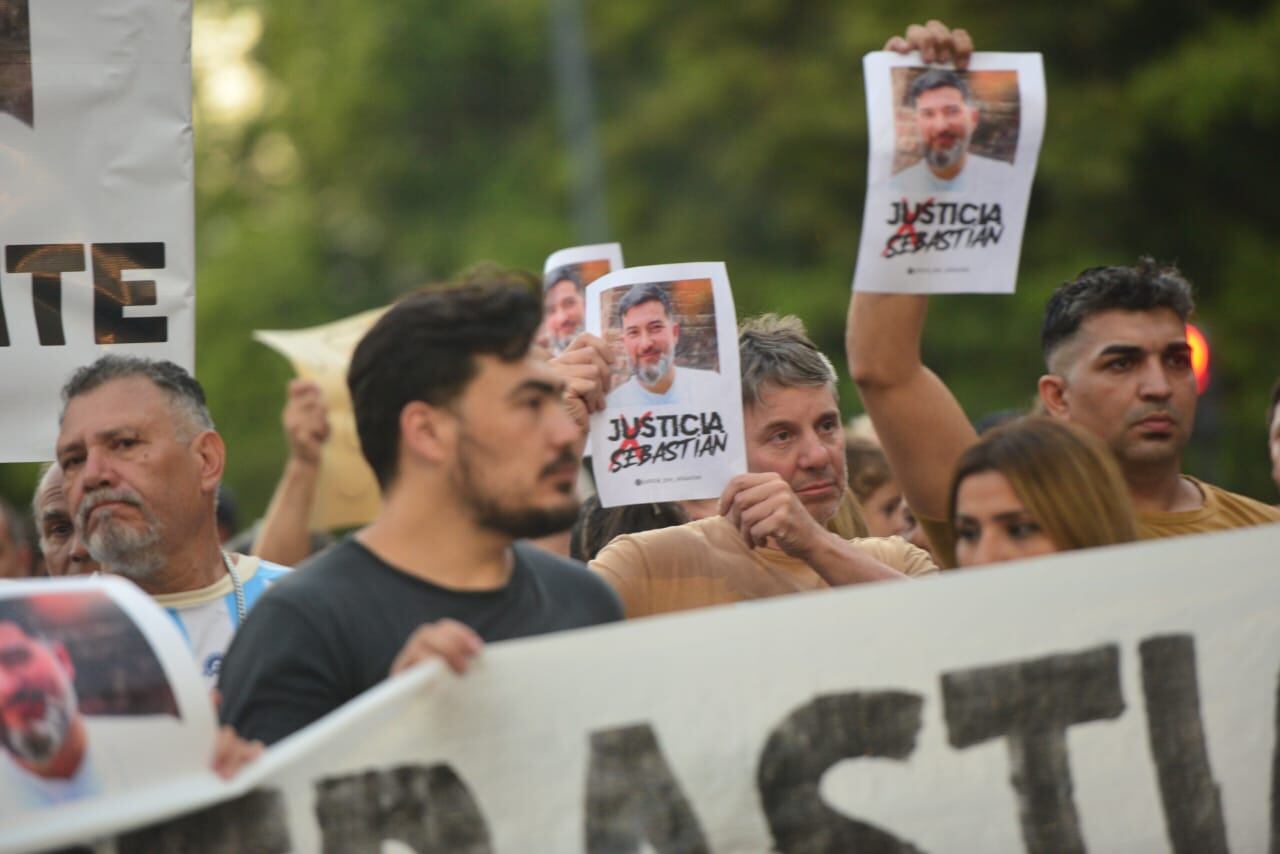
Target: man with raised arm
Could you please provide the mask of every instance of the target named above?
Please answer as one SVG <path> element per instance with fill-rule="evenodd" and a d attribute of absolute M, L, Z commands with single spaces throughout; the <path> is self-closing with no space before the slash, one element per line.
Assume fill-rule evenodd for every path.
<path fill-rule="evenodd" d="M 936 569 L 927 554 L 897 537 L 882 539 L 865 537 L 865 526 L 858 517 L 859 536 L 853 538 L 848 519 L 834 532 L 839 515 L 854 506 L 847 494 L 843 427 L 836 397 L 836 374 L 831 364 L 805 334 L 799 319 L 766 315 L 743 323 L 739 338 L 748 473 L 734 478 L 720 497 L 720 514 L 684 525 L 617 537 L 590 565 L 619 592 L 629 618 L 932 572 Z"/>
<path fill-rule="evenodd" d="M 1280 511 L 1182 474 L 1182 453 L 1191 435 L 1197 396 L 1185 326 L 1194 306 L 1189 285 L 1177 270 L 1143 258 L 1136 266 L 1093 267 L 1059 288 L 1047 303 L 1041 341 L 1048 372 L 1039 381 L 1039 397 L 1048 415 L 1082 425 L 1107 443 L 1119 463 L 1137 511 L 1140 537 L 1151 538 L 1278 522 Z M 919 358 L 927 305 L 926 296 L 859 292 L 852 299 L 847 330 L 849 367 L 908 503 L 918 517 L 929 521 L 930 537 L 943 535 L 949 485 L 957 459 L 978 437 L 952 393 Z M 887 50 L 920 50 L 925 61 L 953 61 L 965 65 L 973 45 L 967 34 L 932 21 L 886 43 Z"/>
<path fill-rule="evenodd" d="M 426 658 L 439 657 L 460 673 L 483 643 L 589 626 L 622 618 L 621 608 L 611 589 L 578 563 L 549 554 L 521 541 L 569 528 L 579 508 L 574 491 L 584 434 L 574 417 L 601 405 L 599 384 L 607 366 L 592 363 L 586 347 L 578 347 L 580 375 L 568 379 L 530 346 L 543 318 L 536 282 L 498 271 L 481 270 L 453 287 L 421 291 L 398 301 L 356 346 L 348 376 L 361 448 L 379 482 L 383 501 L 374 522 L 310 561 L 266 596 L 229 651 L 222 677 L 223 719 L 244 736 L 272 743 L 322 717 L 386 678 Z M 571 408 L 562 397 L 568 385 L 579 391 Z"/>

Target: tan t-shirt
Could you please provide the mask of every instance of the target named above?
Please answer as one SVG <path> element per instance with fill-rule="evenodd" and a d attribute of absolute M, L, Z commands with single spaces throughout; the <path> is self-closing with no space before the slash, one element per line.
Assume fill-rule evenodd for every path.
<path fill-rule="evenodd" d="M 830 586 L 815 570 L 800 560 L 774 548 L 749 549 L 736 528 L 725 517 L 717 516 L 680 526 L 616 537 L 589 565 L 615 588 L 623 602 L 627 618 L 639 617 L 826 588 Z M 928 554 L 898 537 L 882 538 L 854 538 L 850 542 L 884 564 L 912 577 L 937 572 Z"/>
<path fill-rule="evenodd" d="M 1253 526 L 1280 522 L 1280 510 L 1248 497 L 1230 492 L 1192 477 L 1184 475 L 1185 479 L 1197 486 L 1205 499 L 1203 505 L 1195 510 L 1175 512 L 1143 512 L 1137 514 L 1139 537 L 1144 540 Z"/>

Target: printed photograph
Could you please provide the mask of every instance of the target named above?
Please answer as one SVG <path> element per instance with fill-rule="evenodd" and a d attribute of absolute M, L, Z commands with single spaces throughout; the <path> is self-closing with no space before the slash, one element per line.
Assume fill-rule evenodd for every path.
<path fill-rule="evenodd" d="M 176 719 L 179 715 L 176 699 L 160 663 L 142 633 L 112 600 L 101 592 L 74 591 L 0 600 L 0 759 L 0 814 L 76 800 L 115 789 L 118 781 L 116 757 L 122 752 L 122 724 L 130 733 L 135 762 L 147 748 L 147 723 L 158 715 Z"/>
<path fill-rule="evenodd" d="M 28 0 L 0 0 L 0 112 L 8 113 L 29 125 L 33 124 L 34 110 L 31 65 L 30 32 Z"/>
<path fill-rule="evenodd" d="M 896 191 L 913 194 L 959 191 L 972 187 L 991 186 L 1011 179 L 1018 143 L 1021 113 L 1017 71 L 957 71 L 939 68 L 900 67 L 891 70 L 893 91 L 895 144 L 892 185 Z"/>
<path fill-rule="evenodd" d="M 606 402 L 611 407 L 684 404 L 707 399 L 718 393 L 719 361 L 714 297 L 711 279 L 694 279 L 670 282 L 647 282 L 610 289 L 601 295 L 601 326 L 606 332 L 606 337 L 623 357 Z"/>
<path fill-rule="evenodd" d="M 585 290 L 588 285 L 611 271 L 611 262 L 607 259 L 597 259 L 559 266 L 547 272 L 543 279 L 544 320 L 543 335 L 545 346 L 555 355 L 559 355 L 584 328 L 585 304 Z"/>

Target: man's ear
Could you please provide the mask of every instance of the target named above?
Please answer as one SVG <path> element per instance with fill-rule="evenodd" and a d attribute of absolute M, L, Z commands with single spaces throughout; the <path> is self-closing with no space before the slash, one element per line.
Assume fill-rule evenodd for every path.
<path fill-rule="evenodd" d="M 1065 420 L 1069 418 L 1069 404 L 1067 398 L 1067 386 L 1064 378 L 1055 374 L 1047 374 L 1040 377 L 1038 381 L 1038 390 L 1041 401 L 1047 413 L 1052 417 Z"/>
<path fill-rule="evenodd" d="M 402 408 L 399 421 L 401 448 L 427 463 L 438 464 L 455 457 L 457 430 L 457 417 L 444 408 L 433 406 L 423 401 L 411 401 Z"/>
<path fill-rule="evenodd" d="M 224 473 L 226 458 L 226 447 L 220 435 L 214 430 L 205 430 L 196 436 L 191 445 L 193 453 L 197 456 L 200 468 L 200 478 L 202 490 L 215 493 Z"/>
<path fill-rule="evenodd" d="M 981 111 L 979 107 L 975 106 L 971 108 L 971 127 L 976 129 L 980 123 L 981 117 Z"/>

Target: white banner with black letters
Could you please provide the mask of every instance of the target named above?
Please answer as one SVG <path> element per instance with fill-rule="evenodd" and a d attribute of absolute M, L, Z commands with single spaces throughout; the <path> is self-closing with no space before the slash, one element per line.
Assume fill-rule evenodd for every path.
<path fill-rule="evenodd" d="M 5 404 L 0 410 L 0 461 L 50 459 L 55 438 L 59 388 L 73 370 L 107 352 L 120 352 L 173 360 L 191 369 L 194 350 L 194 233 L 190 58 L 191 0 L 117 0 L 87 3 L 77 0 L 0 0 L 0 388 Z"/>
<path fill-rule="evenodd" d="M 254 841 L 260 851 L 377 851 L 391 839 L 415 851 L 658 851 L 985 851 L 1261 852 L 1278 845 L 1277 687 L 1280 682 L 1280 526 L 1058 556 L 920 581 L 807 594 L 492 646 L 462 680 L 425 668 L 386 684 L 274 748 L 234 786 L 190 804 L 202 808 L 161 822 L 166 808 L 136 798 L 120 808 L 113 825 L 52 821 L 39 841 L 50 845 L 114 832 L 118 851 L 237 851 Z"/>

